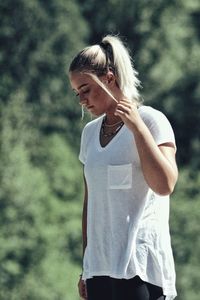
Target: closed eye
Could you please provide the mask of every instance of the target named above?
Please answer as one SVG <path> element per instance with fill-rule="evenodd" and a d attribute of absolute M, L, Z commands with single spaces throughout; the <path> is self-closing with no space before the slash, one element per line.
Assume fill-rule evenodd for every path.
<path fill-rule="evenodd" d="M 86 91 L 81 91 L 82 94 L 86 94 L 90 91 L 88 90 L 84 90 Z M 78 97 L 80 96 L 80 93 L 76 93 L 75 96 Z"/>
<path fill-rule="evenodd" d="M 83 94 L 85 94 L 89 92 L 89 89 L 88 89 L 84 91 L 83 90 Z"/>
<path fill-rule="evenodd" d="M 80 90 L 80 92 L 76 93 L 75 96 L 78 97 L 79 97 L 81 93 L 84 94 L 88 93 L 89 92 L 89 88 L 86 88 L 85 91 L 82 87 Z M 75 92 L 75 89 L 74 90 Z"/>
<path fill-rule="evenodd" d="M 89 93 L 89 89 L 84 89 L 86 90 L 82 90 L 76 95 L 79 96 L 80 96 L 80 94 L 86 95 L 85 94 Z"/>

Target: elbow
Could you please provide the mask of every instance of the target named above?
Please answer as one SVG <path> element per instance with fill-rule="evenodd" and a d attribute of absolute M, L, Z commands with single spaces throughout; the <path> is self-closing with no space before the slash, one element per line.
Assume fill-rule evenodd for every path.
<path fill-rule="evenodd" d="M 153 176 L 145 177 L 146 181 L 149 186 L 155 193 L 160 195 L 163 196 L 167 196 L 173 193 L 178 177 L 178 171 L 176 168 L 173 172 L 167 173 L 167 172 L 160 174 L 162 173 L 158 173 L 161 175 L 157 176 Z"/>
<path fill-rule="evenodd" d="M 175 185 L 171 185 L 165 184 L 167 185 L 162 185 L 158 184 L 158 185 L 151 186 L 149 185 L 150 188 L 157 194 L 163 196 L 167 196 L 173 193 Z"/>
<path fill-rule="evenodd" d="M 165 179 L 167 180 L 162 184 L 159 184 L 154 191 L 158 194 L 162 196 L 167 196 L 172 194 L 174 190 L 177 180 L 177 174 L 173 179 L 169 180 Z"/>
<path fill-rule="evenodd" d="M 167 196 L 172 194 L 174 190 L 175 184 L 173 187 L 172 185 L 170 186 L 171 185 L 157 188 L 155 192 L 160 195 L 163 196 Z"/>
<path fill-rule="evenodd" d="M 173 177 L 168 178 L 167 176 L 165 179 L 166 180 L 159 180 L 155 185 L 153 189 L 155 193 L 156 193 L 162 196 L 167 196 L 172 194 L 174 190 L 177 181 L 178 175 L 178 173 L 175 173 Z"/>

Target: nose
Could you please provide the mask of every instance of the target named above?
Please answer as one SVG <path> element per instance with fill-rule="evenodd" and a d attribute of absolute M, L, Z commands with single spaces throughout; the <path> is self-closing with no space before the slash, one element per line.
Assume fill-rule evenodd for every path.
<path fill-rule="evenodd" d="M 79 97 L 79 101 L 80 105 L 86 105 L 87 104 L 87 100 L 85 96 L 82 94 L 80 94 Z"/>

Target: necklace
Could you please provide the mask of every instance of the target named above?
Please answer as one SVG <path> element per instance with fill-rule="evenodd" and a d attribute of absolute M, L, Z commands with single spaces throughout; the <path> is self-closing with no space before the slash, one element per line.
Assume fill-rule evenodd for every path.
<path fill-rule="evenodd" d="M 118 122 L 112 125 L 106 125 L 105 123 L 105 119 L 104 117 L 102 124 L 101 130 L 101 134 L 105 137 L 111 137 L 115 135 L 122 127 L 124 123 L 123 122 L 123 121 Z M 115 129 L 114 131 L 106 133 L 105 131 L 105 127 L 111 127 L 115 126 L 118 125 Z"/>
<path fill-rule="evenodd" d="M 122 123 L 122 121 L 119 121 L 113 124 L 106 124 L 105 119 L 104 117 L 104 126 L 107 127 L 113 127 L 117 125 Z"/>

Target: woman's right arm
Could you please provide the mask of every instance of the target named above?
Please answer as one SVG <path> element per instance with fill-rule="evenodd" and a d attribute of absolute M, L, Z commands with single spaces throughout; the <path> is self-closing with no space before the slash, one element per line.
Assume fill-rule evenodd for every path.
<path fill-rule="evenodd" d="M 87 211 L 88 193 L 87 185 L 86 180 L 84 175 L 84 201 L 83 205 L 82 220 L 82 235 L 83 253 L 83 258 L 84 256 L 85 249 L 87 245 Z M 82 299 L 87 299 L 87 294 L 86 285 L 84 280 L 82 280 L 82 274 L 78 283 L 79 294 Z"/>

